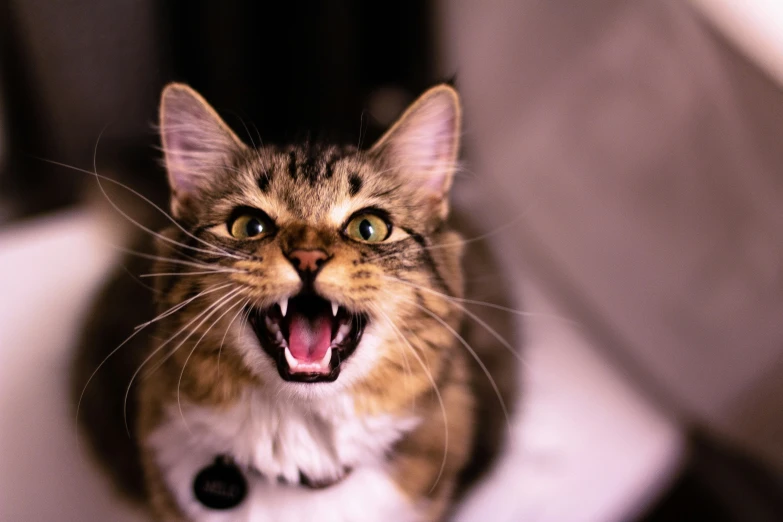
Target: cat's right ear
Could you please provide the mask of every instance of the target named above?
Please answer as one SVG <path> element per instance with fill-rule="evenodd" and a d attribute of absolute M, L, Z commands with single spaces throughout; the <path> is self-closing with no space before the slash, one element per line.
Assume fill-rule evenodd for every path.
<path fill-rule="evenodd" d="M 172 212 L 179 218 L 191 201 L 202 191 L 208 189 L 216 174 L 230 165 L 234 157 L 246 149 L 246 147 L 201 95 L 187 85 L 172 82 L 164 88 L 161 97 L 159 121 L 162 144 L 169 181 L 172 192 Z"/>

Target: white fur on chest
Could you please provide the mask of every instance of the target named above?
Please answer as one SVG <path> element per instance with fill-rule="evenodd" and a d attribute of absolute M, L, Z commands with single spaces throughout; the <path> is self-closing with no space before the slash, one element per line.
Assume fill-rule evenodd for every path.
<path fill-rule="evenodd" d="M 373 416 L 357 416 L 349 397 L 334 397 L 316 410 L 302 403 L 270 398 L 260 393 L 249 393 L 235 405 L 222 409 L 183 405 L 182 416 L 176 404 L 169 406 L 166 419 L 148 440 L 167 483 L 184 512 L 193 520 L 308 520 L 315 516 L 322 521 L 384 519 L 377 517 L 387 512 L 389 517 L 400 521 L 417 519 L 416 511 L 387 475 L 385 468 L 385 452 L 419 421 L 413 417 Z M 230 455 L 242 469 L 256 469 L 261 474 L 247 473 L 249 496 L 237 509 L 225 512 L 208 510 L 195 499 L 192 488 L 193 480 L 199 471 L 213 462 L 217 455 Z M 354 471 L 344 480 L 324 490 L 312 490 L 299 486 L 300 473 L 315 481 L 332 481 L 341 477 L 348 468 Z"/>

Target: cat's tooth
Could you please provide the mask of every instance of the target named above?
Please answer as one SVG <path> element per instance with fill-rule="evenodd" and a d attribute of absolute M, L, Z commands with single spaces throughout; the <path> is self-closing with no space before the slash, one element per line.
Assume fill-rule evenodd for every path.
<path fill-rule="evenodd" d="M 338 304 L 333 301 L 331 301 L 331 304 L 333 316 L 336 316 L 338 312 L 339 306 Z"/>
<path fill-rule="evenodd" d="M 332 348 L 330 347 L 329 347 L 326 352 L 324 356 L 320 362 L 320 365 L 323 367 L 327 366 L 330 364 L 332 352 Z"/>
<path fill-rule="evenodd" d="M 292 369 L 297 367 L 299 363 L 298 362 L 293 356 L 288 347 L 286 347 L 284 351 L 285 357 L 290 369 Z"/>
<path fill-rule="evenodd" d="M 283 317 L 285 317 L 287 313 L 288 303 L 288 298 L 284 298 L 280 300 L 278 304 L 279 304 Z"/>
<path fill-rule="evenodd" d="M 345 323 L 340 326 L 336 335 L 332 342 L 332 345 L 339 345 L 345 338 L 351 329 L 351 323 Z"/>

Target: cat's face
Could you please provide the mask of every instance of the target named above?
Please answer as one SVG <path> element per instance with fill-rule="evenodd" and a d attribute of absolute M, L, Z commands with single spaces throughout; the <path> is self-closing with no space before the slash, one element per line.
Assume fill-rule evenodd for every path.
<path fill-rule="evenodd" d="M 170 258 L 178 249 L 186 262 L 169 266 L 178 272 L 167 295 L 191 297 L 208 292 L 193 302 L 186 319 L 205 320 L 199 329 L 206 331 L 203 352 L 235 358 L 262 382 L 308 397 L 366 380 L 373 372 L 389 374 L 390 367 L 417 364 L 403 352 L 423 343 L 409 340 L 411 331 L 422 328 L 437 331 L 454 324 L 454 318 L 430 303 L 437 295 L 460 293 L 458 238 L 446 230 L 447 198 L 457 154 L 460 110 L 454 90 L 442 86 L 427 92 L 371 150 L 359 152 L 355 148 L 317 145 L 249 147 L 242 143 L 194 91 L 177 84 L 165 89 L 161 110 L 162 137 L 172 191 L 172 209 L 183 230 L 169 230 L 169 236 L 191 248 L 162 248 Z M 182 299 L 165 300 L 162 305 L 174 305 Z"/>

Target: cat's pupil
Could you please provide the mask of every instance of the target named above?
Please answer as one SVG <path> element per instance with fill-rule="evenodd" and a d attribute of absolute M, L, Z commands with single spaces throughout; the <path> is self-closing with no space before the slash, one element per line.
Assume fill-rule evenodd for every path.
<path fill-rule="evenodd" d="M 365 219 L 360 223 L 359 228 L 359 232 L 363 239 L 368 240 L 372 237 L 374 233 L 374 229 L 372 225 L 369 220 Z"/>
<path fill-rule="evenodd" d="M 247 236 L 253 236 L 261 234 L 263 231 L 263 225 L 259 219 L 253 218 L 248 221 L 246 225 L 246 232 Z"/>

